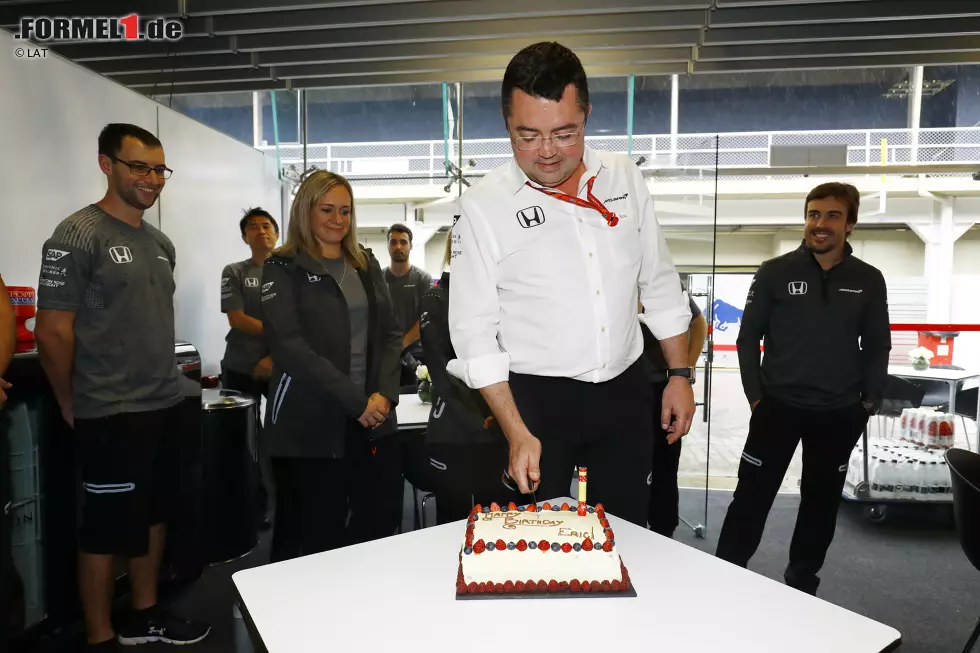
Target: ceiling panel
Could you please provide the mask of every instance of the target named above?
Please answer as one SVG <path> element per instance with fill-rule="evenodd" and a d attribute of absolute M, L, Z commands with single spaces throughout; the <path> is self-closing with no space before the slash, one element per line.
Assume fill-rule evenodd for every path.
<path fill-rule="evenodd" d="M 129 15 L 138 4 L 142 16 L 164 16 L 184 22 L 185 36 L 177 42 L 45 43 L 62 55 L 144 93 L 158 94 L 163 87 L 175 94 L 223 91 L 417 84 L 447 81 L 498 81 L 513 52 L 538 40 L 559 40 L 577 52 L 592 76 L 763 72 L 980 63 L 980 0 L 642 0 L 384 0 L 140 0 L 66 0 L 0 3 L 0 23 L 16 33 L 21 16 Z"/>

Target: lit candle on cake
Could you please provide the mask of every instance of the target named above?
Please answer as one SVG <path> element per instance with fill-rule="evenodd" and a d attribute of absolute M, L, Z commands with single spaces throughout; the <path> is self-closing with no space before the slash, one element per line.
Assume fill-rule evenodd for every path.
<path fill-rule="evenodd" d="M 584 517 L 587 513 L 586 493 L 587 483 L 587 468 L 580 465 L 578 475 L 578 505 L 577 514 Z"/>

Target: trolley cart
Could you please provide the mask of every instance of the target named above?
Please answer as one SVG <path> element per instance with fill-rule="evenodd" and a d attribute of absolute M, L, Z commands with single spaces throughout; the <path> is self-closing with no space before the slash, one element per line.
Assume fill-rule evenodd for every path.
<path fill-rule="evenodd" d="M 895 504 L 952 505 L 952 495 L 948 493 L 922 496 L 915 500 L 904 498 L 885 497 L 873 489 L 871 482 L 868 429 L 866 425 L 861 440 L 862 455 L 860 480 L 855 482 L 850 478 L 845 483 L 842 493 L 842 498 L 847 501 L 865 504 L 864 510 L 865 516 L 871 523 L 883 523 L 888 515 L 888 507 Z M 926 391 L 902 376 L 889 374 L 887 381 L 881 408 L 877 415 L 881 417 L 899 418 L 905 408 L 920 408 Z"/>

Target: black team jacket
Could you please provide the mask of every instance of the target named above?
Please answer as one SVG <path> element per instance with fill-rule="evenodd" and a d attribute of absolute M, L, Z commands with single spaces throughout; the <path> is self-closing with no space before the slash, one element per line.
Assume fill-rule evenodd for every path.
<path fill-rule="evenodd" d="M 368 307 L 367 370 L 365 388 L 359 388 L 350 381 L 350 324 L 346 301 L 340 287 L 318 259 L 301 250 L 296 256 L 272 255 L 264 266 L 262 293 L 263 329 L 273 360 L 273 372 L 270 378 L 263 441 L 270 455 L 276 457 L 343 458 L 348 428 L 362 429 L 366 441 L 397 433 L 396 405 L 399 398 L 400 357 L 402 340 L 381 268 L 370 249 L 364 249 L 368 259 L 368 269 L 355 271 L 366 291 Z M 391 409 L 381 428 L 364 430 L 356 421 L 367 407 L 368 397 L 376 391 L 390 400 Z"/>
<path fill-rule="evenodd" d="M 450 273 L 444 272 L 438 284 L 428 289 L 422 298 L 422 313 L 420 321 L 421 340 L 432 382 L 432 403 L 425 440 L 429 444 L 467 444 L 503 441 L 504 436 L 496 422 L 489 407 L 478 390 L 471 389 L 464 383 L 447 372 L 448 361 L 456 357 L 451 341 L 448 323 L 448 306 Z"/>
<path fill-rule="evenodd" d="M 878 408 L 885 387 L 891 341 L 885 279 L 879 270 L 853 256 L 850 244 L 846 244 L 843 261 L 829 270 L 823 270 L 804 242 L 797 250 L 764 262 L 757 271 L 748 294 L 737 343 L 743 389 L 750 404 L 767 396 L 792 406 L 819 410 L 842 408 L 864 401 Z M 760 339 L 764 345 L 764 355 L 760 354 Z"/>

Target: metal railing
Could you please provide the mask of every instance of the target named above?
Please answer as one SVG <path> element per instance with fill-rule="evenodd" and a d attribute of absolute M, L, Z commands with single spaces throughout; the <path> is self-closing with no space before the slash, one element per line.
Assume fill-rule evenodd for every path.
<path fill-rule="evenodd" d="M 727 169 L 768 167 L 770 163 L 770 148 L 775 145 L 846 145 L 848 165 L 864 166 L 960 164 L 980 164 L 980 127 L 951 128 L 814 131 L 737 132 L 719 134 L 719 166 Z M 444 184 L 449 177 L 445 162 L 455 162 L 460 158 L 459 141 L 450 141 L 448 158 L 443 140 L 419 141 L 308 144 L 306 150 L 307 167 L 331 170 L 363 183 Z M 630 154 L 647 170 L 658 169 L 712 167 L 715 161 L 715 134 L 660 134 L 633 136 Z M 512 157 L 509 139 L 464 139 L 461 144 L 465 175 L 477 177 L 508 161 Z M 593 149 L 626 153 L 630 147 L 627 136 L 587 136 L 586 141 Z M 283 167 L 290 166 L 298 173 L 302 173 L 303 149 L 302 144 L 279 144 Z M 275 151 L 274 144 L 257 148 L 269 152 Z"/>

